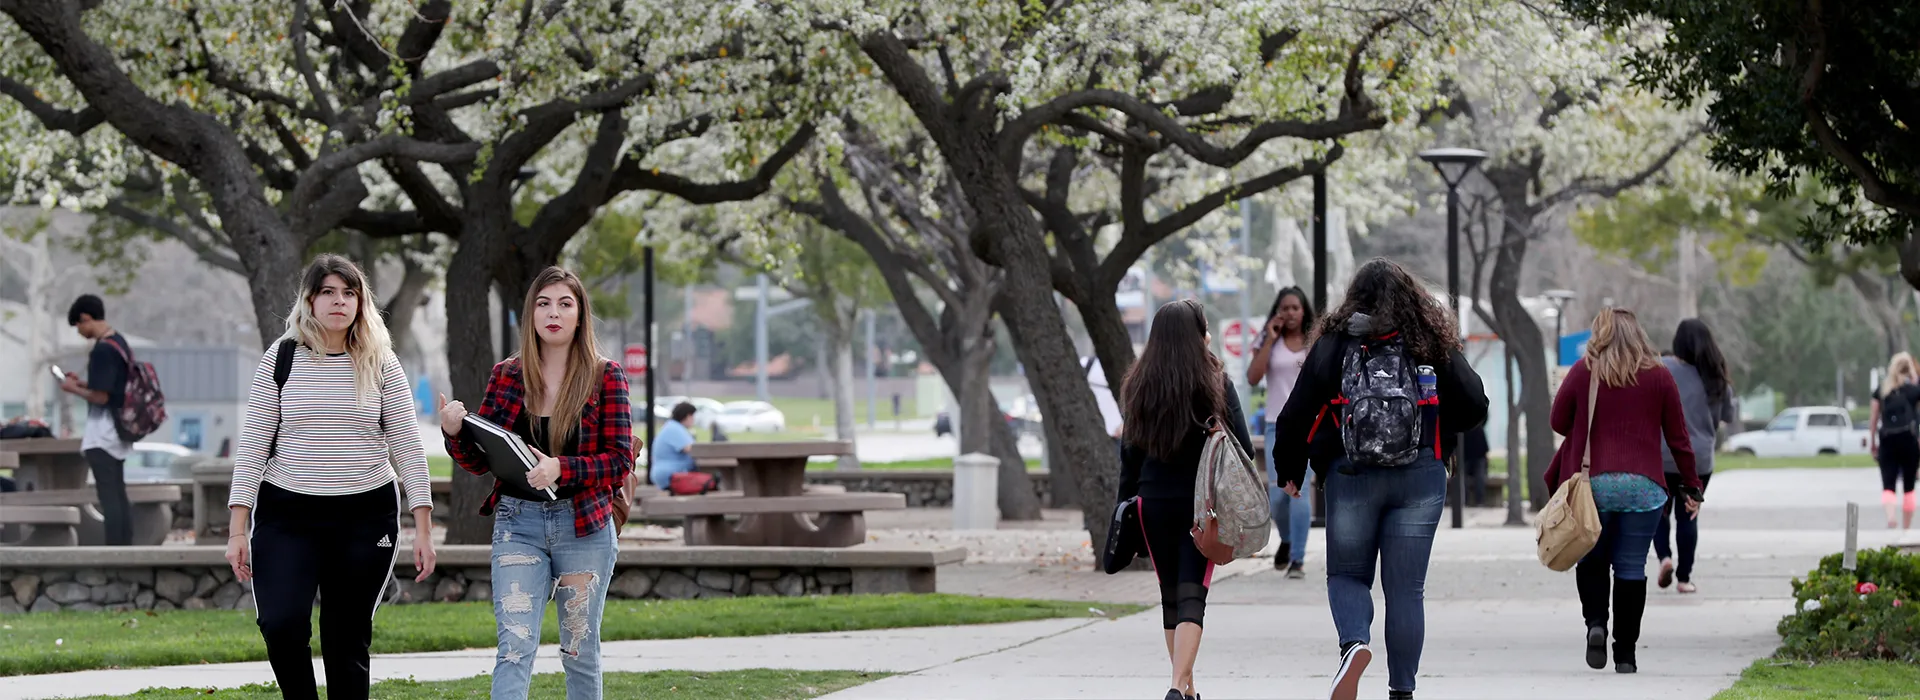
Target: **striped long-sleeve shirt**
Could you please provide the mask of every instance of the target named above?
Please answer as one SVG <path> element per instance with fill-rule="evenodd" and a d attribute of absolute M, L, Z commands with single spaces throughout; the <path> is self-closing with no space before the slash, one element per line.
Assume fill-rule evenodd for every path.
<path fill-rule="evenodd" d="M 364 402 L 356 401 L 353 361 L 348 354 L 324 355 L 296 347 L 285 387 L 275 386 L 274 371 L 278 343 L 261 360 L 250 390 L 247 410 L 235 451 L 235 465 L 229 506 L 254 506 L 262 479 L 296 493 L 321 496 L 360 493 L 394 482 L 397 467 L 410 508 L 432 507 L 429 469 L 414 417 L 414 405 L 405 373 L 396 358 L 389 356 L 381 370 L 380 394 Z"/>

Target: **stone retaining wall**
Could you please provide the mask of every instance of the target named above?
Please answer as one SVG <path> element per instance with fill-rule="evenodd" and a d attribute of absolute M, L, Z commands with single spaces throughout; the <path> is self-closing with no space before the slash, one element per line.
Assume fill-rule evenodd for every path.
<path fill-rule="evenodd" d="M 783 548 L 675 548 L 671 550 L 622 551 L 607 592 L 611 599 L 672 599 L 933 592 L 936 566 L 965 560 L 965 550 L 924 551 L 856 550 L 775 551 Z M 103 610 L 252 609 L 251 585 L 237 581 L 217 550 L 213 548 L 141 547 L 137 548 L 40 548 L 0 551 L 0 614 Z M 416 582 L 410 562 L 396 565 L 396 581 L 387 589 L 387 604 L 491 600 L 491 573 L 486 546 L 440 547 L 441 567 L 424 581 Z M 114 564 L 115 550 L 131 552 Z"/>
<path fill-rule="evenodd" d="M 909 471 L 905 470 L 871 470 L 867 471 L 833 472 L 807 471 L 807 482 L 812 483 L 842 485 L 850 492 L 888 492 L 905 494 L 908 508 L 952 508 L 953 472 L 945 470 Z M 1051 495 L 1051 477 L 1046 471 L 1030 472 L 1027 476 L 1036 496 L 1044 507 L 1053 507 Z"/>

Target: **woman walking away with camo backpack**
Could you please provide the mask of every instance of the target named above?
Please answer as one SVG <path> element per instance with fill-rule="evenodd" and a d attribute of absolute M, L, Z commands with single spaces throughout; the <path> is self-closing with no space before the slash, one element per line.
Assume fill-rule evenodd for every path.
<path fill-rule="evenodd" d="M 1154 317 L 1148 342 L 1124 381 L 1121 401 L 1124 416 L 1121 481 L 1116 504 L 1138 497 L 1145 547 L 1159 582 L 1165 640 L 1172 667 L 1172 685 L 1164 700 L 1199 700 L 1192 673 L 1201 640 L 1206 597 L 1214 566 L 1196 545 L 1193 533 L 1195 521 L 1195 487 L 1211 432 L 1225 427 L 1244 454 L 1251 454 L 1251 443 L 1239 398 L 1219 359 L 1210 352 L 1211 335 L 1200 303 L 1187 299 L 1164 304 Z M 1256 509 L 1263 511 L 1265 504 L 1256 500 Z"/>
<path fill-rule="evenodd" d="M 1275 465 L 1282 488 L 1297 496 L 1310 458 L 1326 501 L 1327 595 L 1339 637 L 1340 659 L 1330 696 L 1334 700 L 1353 700 L 1372 654 L 1369 644 L 1373 613 L 1372 586 L 1377 559 L 1385 598 L 1390 699 L 1412 698 L 1424 641 L 1424 586 L 1432 544 L 1446 495 L 1447 474 L 1443 462 L 1456 449 L 1457 435 L 1484 422 L 1488 404 L 1481 381 L 1461 352 L 1452 314 L 1398 263 L 1375 258 L 1357 271 L 1341 305 L 1322 320 L 1294 390 L 1271 432 Z"/>

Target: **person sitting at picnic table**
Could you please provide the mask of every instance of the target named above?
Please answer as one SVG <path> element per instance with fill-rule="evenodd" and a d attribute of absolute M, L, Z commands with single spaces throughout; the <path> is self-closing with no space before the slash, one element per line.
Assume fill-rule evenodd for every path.
<path fill-rule="evenodd" d="M 651 452 L 652 460 L 649 472 L 650 481 L 654 486 L 665 489 L 674 474 L 695 471 L 695 461 L 689 452 L 696 439 L 691 430 L 695 421 L 696 407 L 688 402 L 681 402 L 673 407 L 670 420 L 656 436 Z"/>

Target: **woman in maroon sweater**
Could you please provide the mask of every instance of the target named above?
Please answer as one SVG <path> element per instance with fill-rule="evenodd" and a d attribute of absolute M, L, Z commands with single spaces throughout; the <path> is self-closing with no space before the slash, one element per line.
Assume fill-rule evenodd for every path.
<path fill-rule="evenodd" d="M 1603 529 L 1597 545 L 1576 567 L 1577 584 L 1587 630 L 1587 663 L 1594 669 L 1604 668 L 1607 658 L 1608 595 L 1611 582 L 1614 630 L 1613 653 L 1618 673 L 1637 672 L 1635 653 L 1646 597 L 1645 560 L 1668 494 L 1661 449 L 1662 441 L 1669 447 L 1680 473 L 1688 513 L 1697 511 L 1702 494 L 1678 388 L 1631 311 L 1609 307 L 1596 316 L 1585 357 L 1572 367 L 1556 395 L 1551 416 L 1552 429 L 1566 438 L 1545 477 L 1550 491 L 1579 471 L 1587 440 L 1592 436 L 1590 478 Z M 1599 394 L 1589 428 L 1588 393 L 1593 374 L 1599 375 Z"/>

